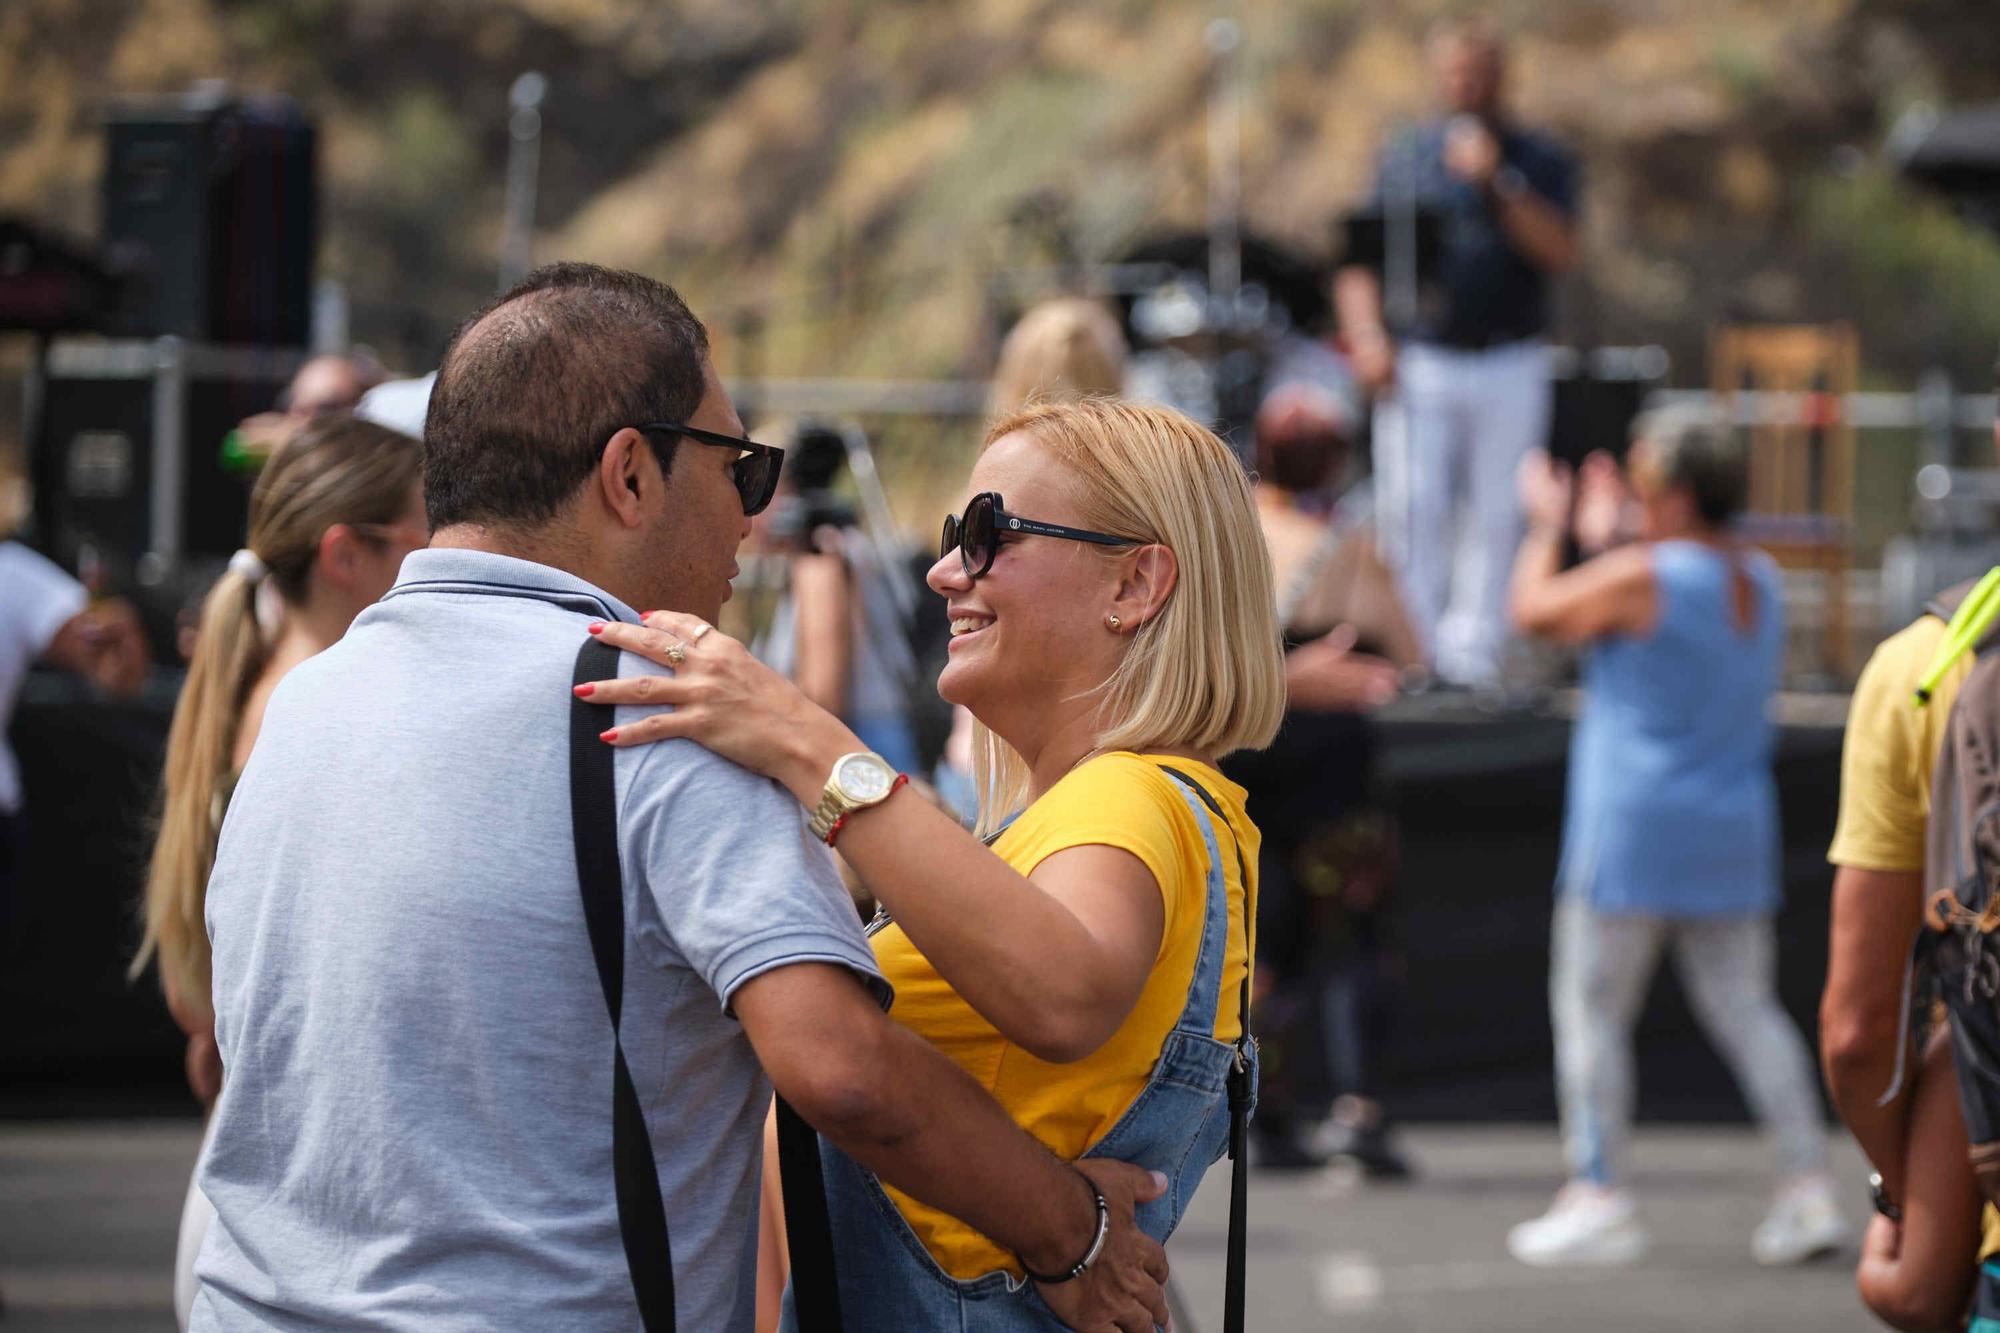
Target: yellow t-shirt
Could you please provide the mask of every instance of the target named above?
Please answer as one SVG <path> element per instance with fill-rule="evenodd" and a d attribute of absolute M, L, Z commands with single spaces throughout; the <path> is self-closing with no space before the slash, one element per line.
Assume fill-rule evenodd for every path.
<path fill-rule="evenodd" d="M 1209 866 L 1206 843 L 1179 784 L 1160 770 L 1172 765 L 1203 786 L 1227 814 L 1227 826 L 1215 829 L 1229 892 L 1229 928 L 1214 1037 L 1231 1042 L 1238 1036 L 1240 991 L 1247 965 L 1245 896 L 1253 922 L 1259 834 L 1246 815 L 1244 790 L 1208 766 L 1184 758 L 1116 752 L 1083 763 L 1036 801 L 993 843 L 993 850 L 1024 876 L 1056 852 L 1081 845 L 1107 845 L 1131 852 L 1149 868 L 1162 891 L 1166 919 L 1157 961 L 1131 1013 L 1110 1040 L 1085 1059 L 1065 1064 L 1046 1063 L 1011 1042 L 962 1000 L 894 924 L 873 937 L 877 960 L 896 993 L 890 1016 L 933 1043 L 991 1093 L 1021 1126 L 1064 1160 L 1075 1160 L 1109 1131 L 1142 1092 L 1166 1038 L 1185 1007 L 1202 936 Z M 887 1191 L 940 1266 L 959 1279 L 971 1279 L 996 1270 L 1022 1272 L 1014 1256 L 962 1222 L 889 1187 Z M 1234 839 L 1240 835 L 1252 879 L 1247 894 L 1240 877 Z"/>
<path fill-rule="evenodd" d="M 1974 656 L 1967 652 L 1947 671 L 1924 709 L 1913 706 L 1914 689 L 1944 642 L 1946 627 L 1936 616 L 1925 615 L 1879 645 L 1864 669 L 1853 695 L 1844 742 L 1838 822 L 1828 860 L 1837 865 L 1880 871 L 1922 871 L 1932 778 L 1953 700 L 1973 666 Z M 1989 1205 L 1983 1210 L 1980 1262 L 2000 1252 L 2000 1212 Z"/>
<path fill-rule="evenodd" d="M 1926 614 L 1879 645 L 1864 669 L 1853 693 L 1844 741 L 1838 820 L 1828 859 L 1836 865 L 1879 871 L 1922 871 L 1925 858 L 1925 837 L 1933 772 L 1953 699 L 1973 666 L 1972 654 L 1965 654 L 1942 678 L 1929 705 L 1918 709 L 1912 700 L 1915 687 L 1943 644 L 1946 626 L 1935 617 Z"/>

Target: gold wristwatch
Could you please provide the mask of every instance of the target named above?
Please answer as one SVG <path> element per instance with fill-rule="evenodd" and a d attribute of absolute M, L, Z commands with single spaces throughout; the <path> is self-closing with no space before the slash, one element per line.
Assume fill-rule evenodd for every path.
<path fill-rule="evenodd" d="M 846 754 L 836 760 L 820 799 L 811 816 L 810 827 L 814 835 L 831 845 L 845 819 L 856 812 L 885 801 L 905 779 L 879 754 L 864 751 Z"/>

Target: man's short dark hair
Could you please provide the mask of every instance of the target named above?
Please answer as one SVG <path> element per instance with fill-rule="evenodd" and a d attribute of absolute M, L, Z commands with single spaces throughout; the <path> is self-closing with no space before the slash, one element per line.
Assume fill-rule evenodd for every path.
<path fill-rule="evenodd" d="M 425 494 L 428 517 L 433 530 L 462 522 L 529 528 L 551 519 L 594 469 L 610 436 L 621 428 L 658 420 L 686 421 L 702 401 L 708 338 L 705 328 L 671 287 L 641 275 L 579 262 L 543 266 L 466 320 L 454 334 L 436 374 L 425 426 Z M 674 441 L 654 440 L 662 468 L 670 468 Z"/>

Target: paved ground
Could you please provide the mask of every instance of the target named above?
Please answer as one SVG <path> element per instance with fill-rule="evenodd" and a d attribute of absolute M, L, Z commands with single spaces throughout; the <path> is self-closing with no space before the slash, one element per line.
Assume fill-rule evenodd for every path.
<path fill-rule="evenodd" d="M 1641 1135 L 1635 1163 L 1656 1247 L 1641 1268 L 1617 1273 L 1546 1273 L 1522 1268 L 1506 1258 L 1501 1239 L 1507 1225 L 1539 1209 L 1558 1181 L 1552 1132 L 1531 1129 L 1452 1127 L 1415 1130 L 1409 1139 L 1426 1172 L 1420 1184 L 1367 1190 L 1336 1177 L 1253 1176 L 1250 1243 L 1251 1329 L 1366 1333 L 1474 1329 L 1489 1333 L 1540 1333 L 1570 1329 L 1662 1330 L 1857 1331 L 1874 1327 L 1855 1302 L 1845 1261 L 1772 1273 L 1751 1263 L 1746 1244 L 1764 1204 L 1765 1166 L 1757 1140 L 1746 1131 L 1652 1129 Z M 170 1328 L 170 1264 L 181 1197 L 199 1134 L 192 1122 L 0 1123 L 0 1289 L 9 1304 L 0 1326 L 7 1333 L 136 1333 Z M 1224 1166 L 1207 1182 L 1170 1249 L 1196 1333 L 1219 1331 L 1229 1182 Z M 1864 1207 L 1858 1158 L 1844 1146 L 1838 1162 L 1859 1218 Z"/>
<path fill-rule="evenodd" d="M 1633 1165 L 1654 1247 L 1643 1265 L 1630 1270 L 1554 1272 L 1525 1268 L 1506 1256 L 1503 1237 L 1508 1225 L 1540 1211 L 1561 1180 L 1553 1130 L 1511 1127 L 1420 1128 L 1407 1136 L 1424 1178 L 1406 1187 L 1361 1187 L 1350 1179 L 1253 1175 L 1248 1254 L 1250 1328 L 1378 1333 L 1479 1330 L 1483 1333 L 1538 1333 L 1576 1329 L 1661 1333 L 1666 1330 L 1857 1331 L 1878 1328 L 1852 1295 L 1851 1255 L 1792 1270 L 1762 1270 L 1749 1257 L 1748 1240 L 1767 1203 L 1769 1169 L 1758 1138 L 1737 1128 L 1649 1129 L 1639 1136 Z M 1219 1331 L 1229 1186 L 1226 1161 L 1212 1173 L 1169 1249 L 1197 1333 Z M 1867 1205 L 1860 1157 L 1843 1141 L 1835 1167 L 1852 1186 L 1852 1214 L 1859 1224 Z"/>

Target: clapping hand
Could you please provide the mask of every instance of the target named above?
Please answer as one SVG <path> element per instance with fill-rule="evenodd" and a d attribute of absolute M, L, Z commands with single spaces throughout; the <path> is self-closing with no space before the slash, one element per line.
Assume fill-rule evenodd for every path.
<path fill-rule="evenodd" d="M 1571 469 L 1567 464 L 1554 459 L 1544 450 L 1534 450 L 1524 457 L 1517 473 L 1517 492 L 1523 513 L 1530 525 L 1539 530 L 1566 534 L 1570 526 L 1574 481 Z"/>
<path fill-rule="evenodd" d="M 1597 554 L 1625 540 L 1629 534 L 1628 513 L 1632 499 L 1623 471 L 1609 453 L 1599 449 L 1586 457 L 1577 475 L 1574 527 L 1578 545 L 1587 556 Z"/>

